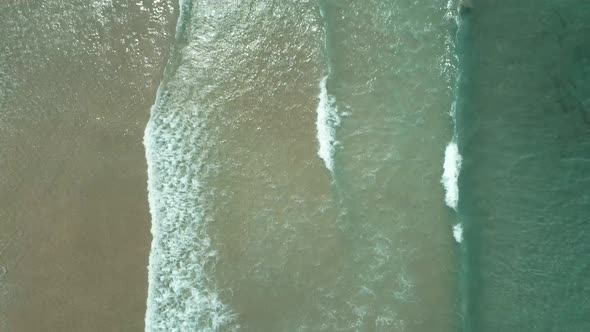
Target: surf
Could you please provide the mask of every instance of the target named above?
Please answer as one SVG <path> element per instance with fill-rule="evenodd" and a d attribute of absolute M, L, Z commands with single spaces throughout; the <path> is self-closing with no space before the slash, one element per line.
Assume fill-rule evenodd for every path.
<path fill-rule="evenodd" d="M 208 279 L 207 266 L 215 262 L 216 253 L 207 234 L 207 226 L 204 220 L 202 189 L 199 176 L 203 161 L 202 152 L 198 151 L 200 145 L 197 139 L 178 134 L 199 132 L 199 127 L 194 121 L 198 118 L 198 114 L 182 115 L 177 112 L 166 113 L 166 103 L 160 97 L 152 110 L 152 115 L 145 132 L 144 142 L 148 167 L 148 192 L 150 211 L 152 218 L 152 242 L 148 268 L 149 282 L 146 317 L 146 331 L 185 331 L 197 328 L 201 331 L 215 331 L 233 319 L 231 313 L 220 300 L 216 291 Z M 189 156 L 197 156 L 196 160 Z"/>
<path fill-rule="evenodd" d="M 462 159 L 456 142 L 452 141 L 448 145 L 445 150 L 444 167 L 443 165 L 444 170 L 441 181 L 445 190 L 445 203 L 451 208 L 456 211 L 459 198 L 458 180 L 461 168 Z"/>
<path fill-rule="evenodd" d="M 330 57 L 328 24 L 325 9 L 325 3 L 320 3 L 319 8 L 320 17 L 323 24 L 322 28 L 323 36 L 323 46 L 322 50 L 324 66 L 327 67 L 327 74 L 320 80 L 319 87 L 318 105 L 316 111 L 317 115 L 316 124 L 318 147 L 317 155 L 322 159 L 327 170 L 333 175 L 334 173 L 334 160 L 335 150 L 339 143 L 336 138 L 336 130 L 341 124 L 341 118 L 337 109 L 335 96 L 329 93 L 327 88 L 327 84 L 331 76 L 332 70 L 332 65 Z"/>
<path fill-rule="evenodd" d="M 317 117 L 316 123 L 317 131 L 318 149 L 317 154 L 322 159 L 327 170 L 329 170 L 332 174 L 334 171 L 334 155 L 336 147 L 338 143 L 336 139 L 336 129 L 340 124 L 340 117 L 335 102 L 335 98 L 328 94 L 326 86 L 329 76 L 328 74 L 322 78 L 319 85 L 320 93 L 318 98 Z"/>
<path fill-rule="evenodd" d="M 203 130 L 206 116 L 195 103 L 185 104 L 187 90 L 182 85 L 184 72 L 180 62 L 183 55 L 192 2 L 181 0 L 176 32 L 176 44 L 171 58 L 165 70 L 164 79 L 159 88 L 144 135 L 144 145 L 148 171 L 148 198 L 152 223 L 152 238 L 148 269 L 148 293 L 145 320 L 145 332 L 168 331 L 174 332 L 191 331 L 216 331 L 234 321 L 234 313 L 222 302 L 210 277 L 216 258 L 216 252 L 212 247 L 205 218 L 205 201 L 201 179 L 204 174 L 207 150 L 205 143 L 207 138 Z"/>

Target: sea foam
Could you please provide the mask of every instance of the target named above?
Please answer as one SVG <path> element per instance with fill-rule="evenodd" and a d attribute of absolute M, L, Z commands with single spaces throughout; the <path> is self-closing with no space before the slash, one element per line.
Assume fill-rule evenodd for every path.
<path fill-rule="evenodd" d="M 334 97 L 328 94 L 326 84 L 327 84 L 328 74 L 320 81 L 320 88 L 319 101 L 317 109 L 317 118 L 316 122 L 317 132 L 317 137 L 319 144 L 318 155 L 324 162 L 325 166 L 330 172 L 334 173 L 334 156 L 335 148 L 338 143 L 335 137 L 336 128 L 340 125 L 340 118 L 335 103 Z"/>
<path fill-rule="evenodd" d="M 145 325 L 145 330 L 151 332 L 217 331 L 231 325 L 234 316 L 220 300 L 213 283 L 209 280 L 216 257 L 208 235 L 204 209 L 204 199 L 199 177 L 203 171 L 204 157 L 202 126 L 199 121 L 199 113 L 175 104 L 171 100 L 161 101 L 158 97 L 145 132 L 144 141 L 148 166 L 148 180 L 149 202 L 152 219 L 152 240 L 148 273 L 149 284 Z"/>
<path fill-rule="evenodd" d="M 444 171 L 441 180 L 445 190 L 445 201 L 448 206 L 455 210 L 456 210 L 459 197 L 458 180 L 461 168 L 462 157 L 459 153 L 457 142 L 451 141 L 446 148 L 445 152 Z"/>
<path fill-rule="evenodd" d="M 205 130 L 206 115 L 200 109 L 198 102 L 189 97 L 191 90 L 186 78 L 194 76 L 193 68 L 176 67 L 177 62 L 171 61 L 166 68 L 165 79 L 159 89 L 144 136 L 144 143 L 148 168 L 148 195 L 152 224 L 152 240 L 148 271 L 148 293 L 145 326 L 145 332 L 235 331 L 235 315 L 220 299 L 214 283 L 211 279 L 216 259 L 216 253 L 209 238 L 205 210 L 206 204 L 200 179 L 205 176 L 209 165 L 206 161 L 208 139 Z M 189 23 L 191 0 L 179 0 L 180 12 L 176 28 L 177 46 L 186 31 L 185 26 Z M 173 57 L 180 57 L 184 49 L 175 49 Z"/>
<path fill-rule="evenodd" d="M 457 144 L 458 139 L 456 125 L 458 90 L 458 83 L 460 79 L 459 64 L 459 59 L 456 48 L 457 36 L 450 34 L 446 41 L 446 45 L 447 51 L 442 63 L 443 72 L 447 78 L 450 90 L 454 91 L 456 99 L 452 102 L 449 114 L 454 126 L 454 134 L 450 143 L 446 146 L 443 168 L 444 170 L 441 179 L 445 192 L 445 204 L 456 211 L 459 198 L 458 180 L 461 168 L 462 159 Z M 449 22 L 459 28 L 461 24 L 458 7 L 458 2 L 455 0 L 448 0 L 446 7 L 445 17 Z"/>
<path fill-rule="evenodd" d="M 463 229 L 462 224 L 458 223 L 453 226 L 453 236 L 456 241 L 456 242 L 461 243 L 463 240 Z"/>

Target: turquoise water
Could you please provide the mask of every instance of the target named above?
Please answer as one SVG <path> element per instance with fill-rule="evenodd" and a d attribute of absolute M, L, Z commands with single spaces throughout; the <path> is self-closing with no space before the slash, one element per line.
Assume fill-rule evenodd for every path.
<path fill-rule="evenodd" d="M 458 111 L 459 144 L 463 162 L 460 184 L 459 216 L 464 223 L 464 307 L 463 318 L 465 331 L 586 331 L 590 329 L 590 251 L 588 213 L 590 205 L 589 186 L 590 129 L 588 118 L 590 112 L 590 4 L 585 1 L 520 1 L 500 6 L 494 1 L 479 0 L 472 11 L 465 15 L 466 21 L 462 51 L 465 72 L 462 86 L 464 101 Z"/>

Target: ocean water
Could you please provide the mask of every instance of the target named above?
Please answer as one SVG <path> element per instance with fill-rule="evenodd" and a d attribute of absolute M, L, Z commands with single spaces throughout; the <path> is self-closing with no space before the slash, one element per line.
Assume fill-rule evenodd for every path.
<path fill-rule="evenodd" d="M 454 210 L 445 204 L 443 183 L 452 187 L 457 175 L 452 161 L 444 164 L 445 148 L 454 135 L 452 116 L 457 64 L 455 57 L 456 4 L 444 2 L 378 1 L 352 2 L 330 1 L 182 1 L 175 46 L 145 133 L 153 239 L 150 257 L 146 331 L 454 331 L 458 309 L 455 255 L 456 242 L 453 238 Z"/>
<path fill-rule="evenodd" d="M 590 176 L 590 2 L 579 0 L 523 0 L 511 3 L 492 0 L 286 0 L 95 1 L 0 1 L 0 331 L 71 330 L 173 332 L 281 331 L 512 332 L 590 332 Z M 151 248 L 149 242 L 147 202 L 151 218 Z"/>
<path fill-rule="evenodd" d="M 589 235 L 590 181 L 588 177 L 590 150 L 590 4 L 586 1 L 516 1 L 509 4 L 486 0 L 478 0 L 473 10 L 464 13 L 464 29 L 461 34 L 462 78 L 460 86 L 462 101 L 457 110 L 458 145 L 463 161 L 459 184 L 461 196 L 458 207 L 464 230 L 463 239 L 463 330 L 477 332 L 500 331 L 554 331 L 573 332 L 590 330 L 590 248 Z"/>

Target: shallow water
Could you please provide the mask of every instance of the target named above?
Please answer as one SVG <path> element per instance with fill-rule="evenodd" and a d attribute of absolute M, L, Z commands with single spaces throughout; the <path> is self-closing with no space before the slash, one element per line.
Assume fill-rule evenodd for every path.
<path fill-rule="evenodd" d="M 145 311 L 146 283 L 146 257 L 149 250 L 149 218 L 145 186 L 146 178 L 142 135 L 168 53 L 175 22 L 175 3 L 128 3 L 124 1 L 29 1 L 0 1 L 0 331 L 142 331 Z"/>
<path fill-rule="evenodd" d="M 454 96 L 453 46 L 449 39 L 454 22 L 445 3 L 431 4 L 365 2 L 362 6 L 353 3 L 298 1 L 289 3 L 186 1 L 179 23 L 176 51 L 159 94 L 145 138 L 150 170 L 150 203 L 152 210 L 154 239 L 150 261 L 150 291 L 146 324 L 148 331 L 222 330 L 259 331 L 411 331 L 452 330 L 456 315 L 452 228 L 453 212 L 445 205 L 441 179 L 445 146 L 454 134 L 449 114 Z"/>
<path fill-rule="evenodd" d="M 506 5 L 494 0 L 471 1 L 473 8 L 458 10 L 454 1 L 362 1 L 185 0 L 177 3 L 158 1 L 51 1 L 4 2 L 0 4 L 0 218 L 0 330 L 136 330 L 151 331 L 463 331 L 467 332 L 580 331 L 590 330 L 590 272 L 588 236 L 590 121 L 590 5 L 580 0 L 526 0 Z M 148 167 L 148 190 L 152 232 L 146 311 L 146 260 L 149 242 L 142 135 Z"/>

